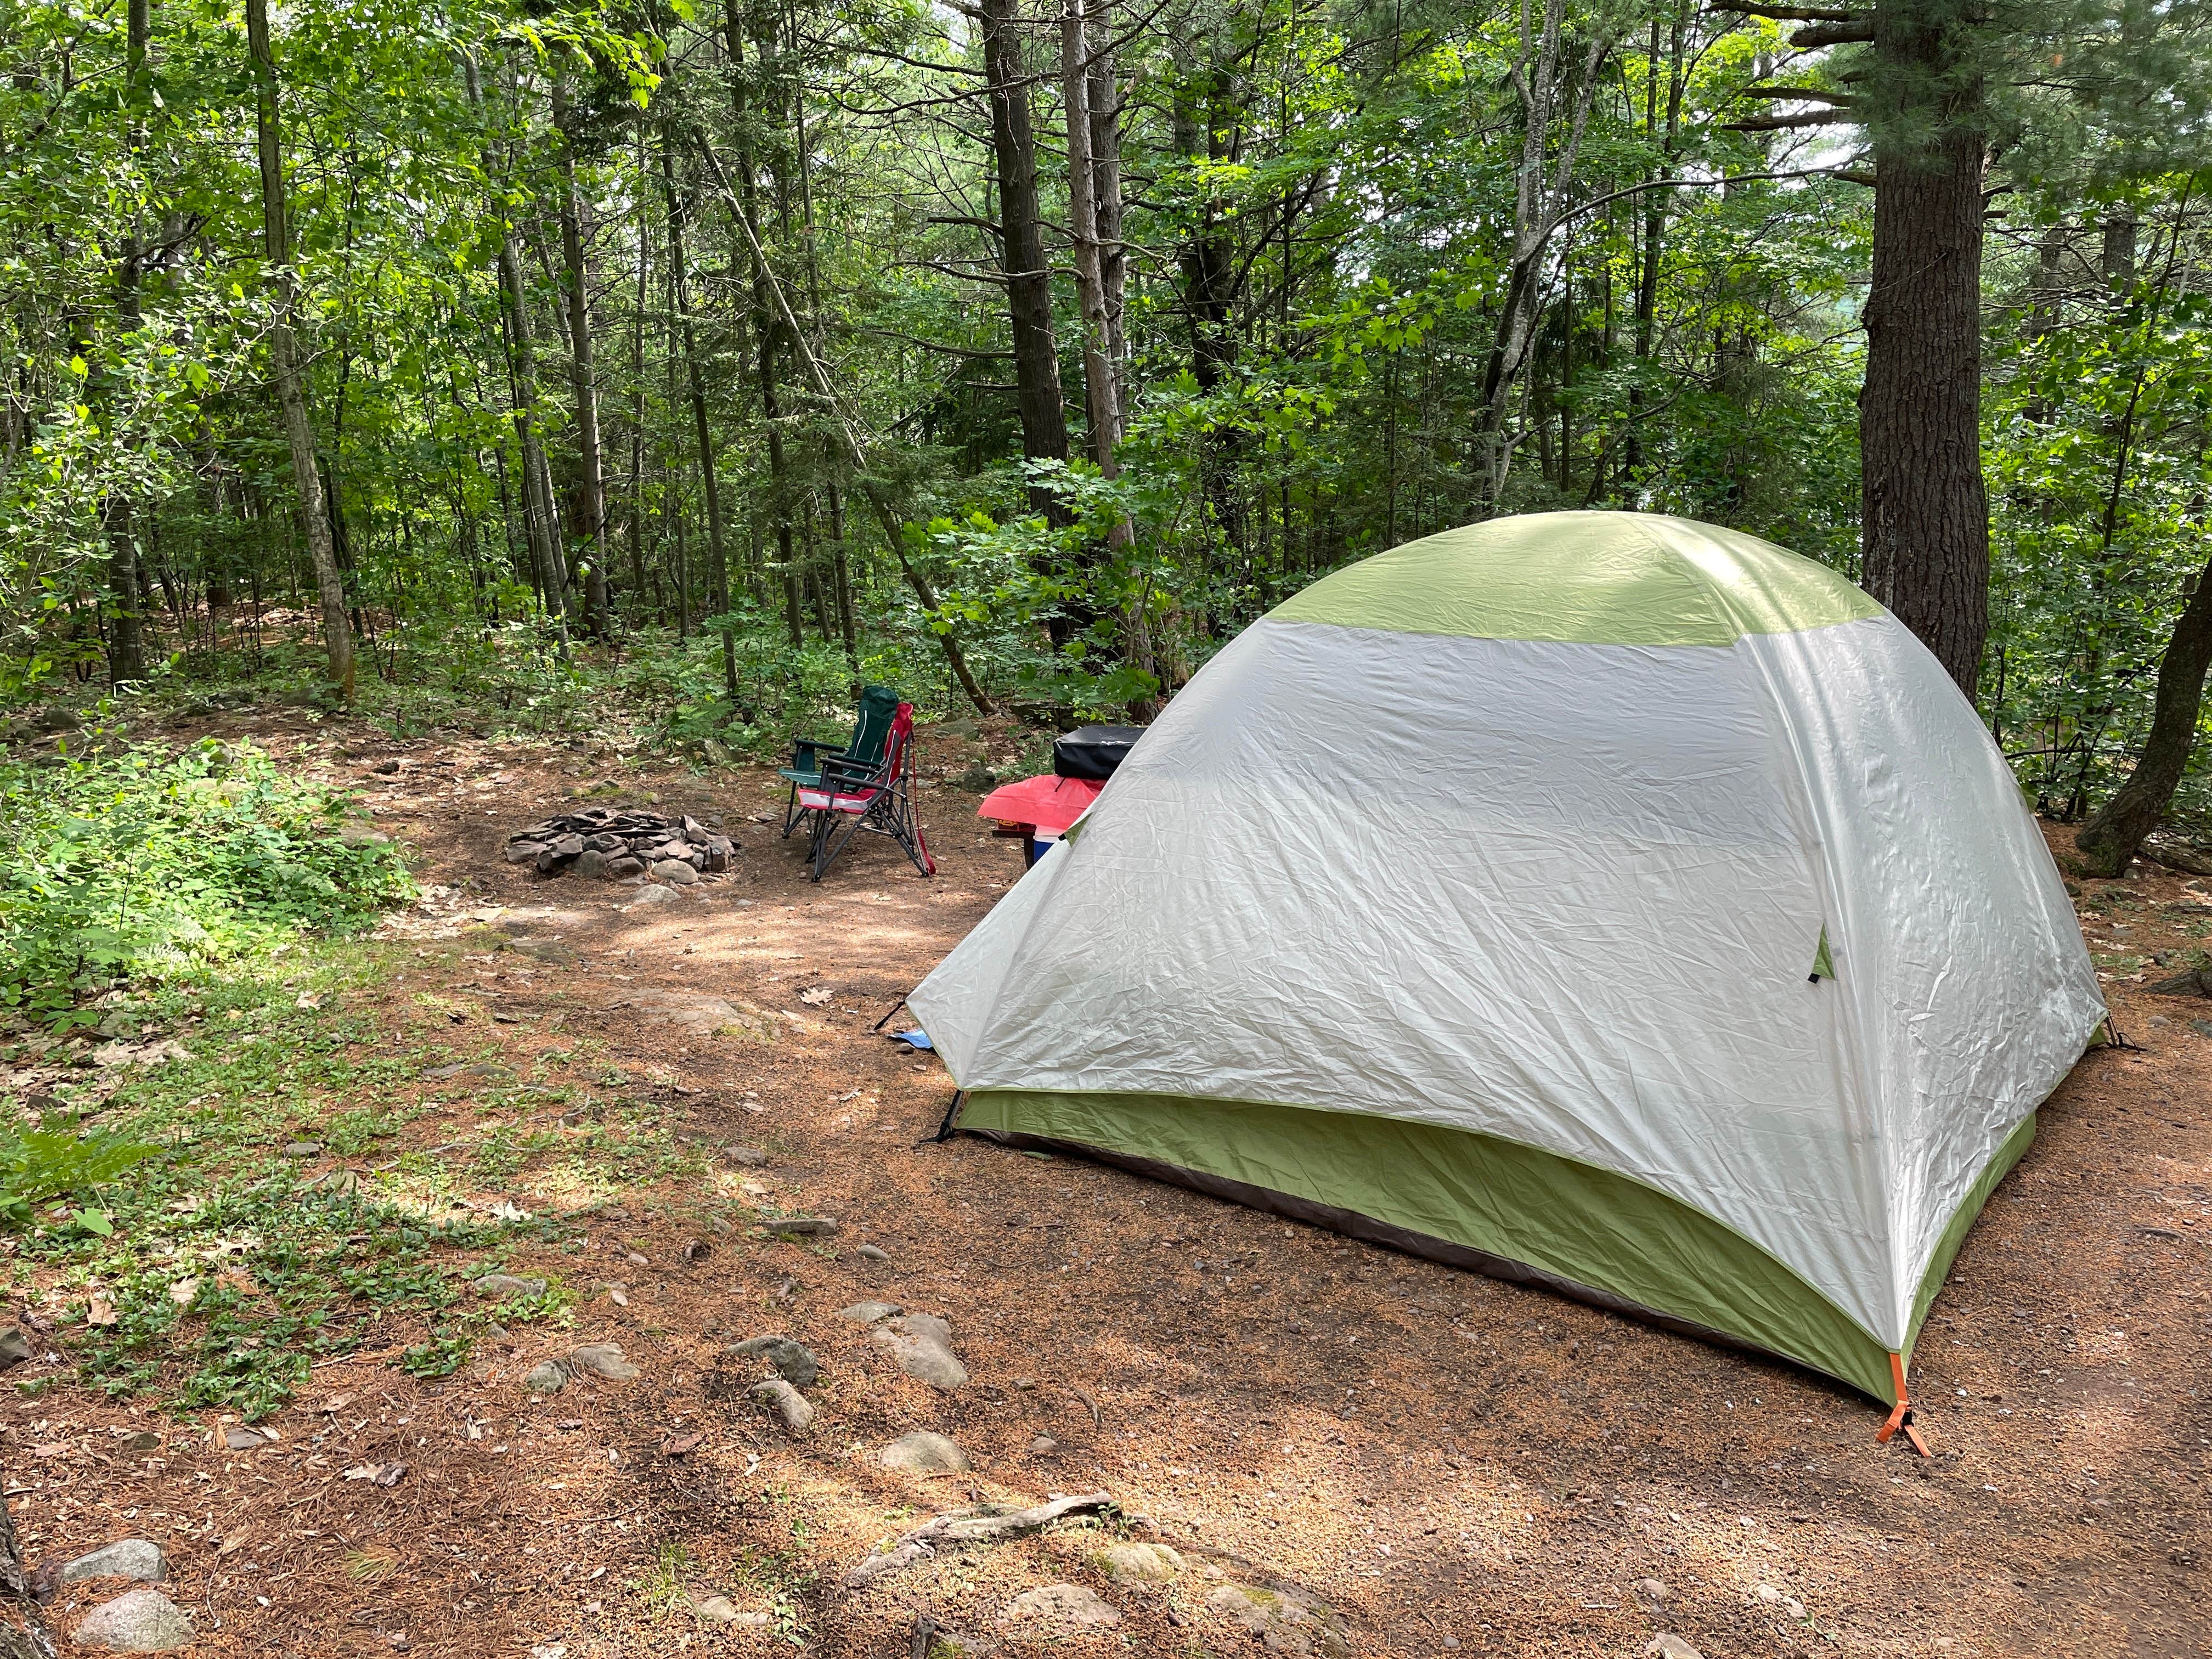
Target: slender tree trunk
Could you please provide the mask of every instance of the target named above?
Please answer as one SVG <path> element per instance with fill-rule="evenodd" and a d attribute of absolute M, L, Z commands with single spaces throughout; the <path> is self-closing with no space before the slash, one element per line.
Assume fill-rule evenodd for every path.
<path fill-rule="evenodd" d="M 1534 41 L 1524 34 L 1510 75 L 1522 106 L 1524 131 L 1516 179 L 1514 239 L 1504 295 L 1483 380 L 1475 444 L 1478 479 L 1487 510 L 1495 511 L 1501 501 L 1515 445 L 1510 422 L 1516 384 L 1531 356 L 1550 240 L 1564 216 L 1566 196 L 1600 80 L 1596 70 L 1611 41 L 1602 27 L 1592 30 L 1577 75 L 1563 48 L 1565 0 L 1546 0 L 1540 27 Z M 1567 113 L 1556 160 L 1547 164 L 1553 127 L 1564 108 Z"/>
<path fill-rule="evenodd" d="M 2208 667 L 2212 667 L 2212 562 L 2208 562 L 2162 654 L 2155 692 L 2151 730 L 2133 770 L 2111 800 L 2084 824 L 2075 838 L 2089 874 L 2122 875 L 2146 837 L 2158 827 L 2185 773 L 2197 730 Z"/>
<path fill-rule="evenodd" d="M 1988 622 L 1988 512 L 1979 448 L 1980 270 L 1984 225 L 1984 121 L 1981 82 L 1967 61 L 1972 23 L 1963 0 L 1917 0 L 1876 5 L 1873 58 L 1894 106 L 1874 124 L 1876 195 L 1871 281 L 1864 315 L 1869 355 L 1860 401 L 1864 586 L 1929 647 L 1970 700 L 1975 697 Z"/>
<path fill-rule="evenodd" d="M 593 369 L 588 275 L 576 189 L 571 113 L 564 77 L 556 76 L 552 90 L 553 120 L 562 133 L 559 215 L 564 266 L 572 386 L 576 411 L 579 475 L 574 529 L 590 541 L 586 589 L 588 624 L 592 635 L 604 643 L 609 638 L 609 594 L 605 568 L 605 487 L 597 389 Z"/>
<path fill-rule="evenodd" d="M 270 333 L 270 356 L 298 495 L 301 517 L 317 583 L 330 678 L 347 702 L 353 701 L 356 687 L 354 639 L 346 612 L 346 601 L 330 530 L 293 327 L 295 283 L 289 240 L 282 160 L 278 85 L 268 23 L 267 0 L 246 0 L 248 42 L 257 85 L 257 143 L 261 187 L 265 256 L 274 274 L 277 299 Z"/>
<path fill-rule="evenodd" d="M 144 678 L 146 668 L 139 590 L 141 579 L 132 501 L 125 491 L 112 491 L 102 513 L 110 550 L 108 585 L 114 609 L 108 637 L 108 662 L 111 684 L 120 686 Z M 145 139 L 146 62 L 150 29 L 150 0 L 128 0 L 125 99 L 130 145 L 134 169 Z M 118 325 L 125 333 L 135 333 L 142 325 L 140 295 L 143 256 L 135 215 L 122 242 L 116 273 Z"/>
<path fill-rule="evenodd" d="M 681 329 L 689 397 L 708 520 L 709 580 L 718 612 L 726 613 L 729 607 L 722 506 L 694 320 L 690 307 L 683 234 L 684 204 L 678 191 L 672 161 L 665 133 L 661 163 L 664 189 L 669 212 L 669 249 L 672 283 Z M 726 629 L 723 635 L 726 689 L 735 696 L 734 647 Z"/>
<path fill-rule="evenodd" d="M 1091 167 L 1101 280 L 1105 307 L 1108 360 L 1113 374 L 1115 407 L 1125 428 L 1130 405 L 1127 382 L 1128 354 L 1125 332 L 1127 258 L 1123 237 L 1124 202 L 1121 171 L 1121 117 L 1122 100 L 1114 56 L 1105 43 L 1112 35 L 1111 0 L 1090 0 L 1093 55 L 1088 70 Z"/>
<path fill-rule="evenodd" d="M 1018 410 L 1026 458 L 1066 460 L 1068 441 L 1052 312 L 1049 267 L 1042 241 L 1035 142 L 1021 20 L 1015 0 L 982 0 L 983 49 L 989 93 L 1002 246 L 1001 262 L 1008 297 Z M 1065 514 L 1048 489 L 1031 489 L 1031 508 L 1064 524 Z"/>
<path fill-rule="evenodd" d="M 1209 194 L 1197 224 L 1178 251 L 1183 308 L 1190 333 L 1193 374 L 1200 392 L 1212 394 L 1228 380 L 1235 367 L 1238 341 L 1234 322 L 1238 287 L 1231 232 L 1217 200 Z M 1231 78 L 1218 63 L 1201 66 L 1193 41 L 1178 38 L 1175 49 L 1176 82 L 1170 115 L 1175 152 L 1192 161 L 1230 161 L 1222 137 L 1240 112 L 1229 106 Z M 1246 512 L 1237 483 L 1243 443 L 1234 424 L 1220 421 L 1201 435 L 1199 464 L 1202 492 L 1239 573 L 1249 576 L 1249 548 Z"/>

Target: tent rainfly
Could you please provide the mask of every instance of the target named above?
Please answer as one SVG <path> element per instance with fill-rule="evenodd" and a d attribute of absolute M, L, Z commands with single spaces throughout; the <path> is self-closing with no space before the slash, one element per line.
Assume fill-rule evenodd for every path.
<path fill-rule="evenodd" d="M 1407 544 L 1320 580 L 1240 635 L 1179 694 L 1073 829 L 910 996 L 963 1097 L 961 1127 L 1022 1144 L 1066 1146 L 1212 1193 L 1802 1363 L 1902 1410 L 1913 1340 L 1974 1217 L 2032 1139 L 2037 1111 L 2106 1018 L 2097 982 L 2057 872 L 2000 753 L 1938 661 L 1882 607 L 1827 568 L 1746 535 L 1669 517 L 1584 511 L 1504 519 Z"/>

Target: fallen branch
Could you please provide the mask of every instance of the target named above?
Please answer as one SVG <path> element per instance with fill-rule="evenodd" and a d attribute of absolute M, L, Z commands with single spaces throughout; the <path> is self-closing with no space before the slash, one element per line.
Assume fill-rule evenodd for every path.
<path fill-rule="evenodd" d="M 1058 1498 L 1030 1509 L 1007 1511 L 991 1506 L 954 1511 L 936 1517 L 899 1538 L 887 1549 L 862 1561 L 845 1577 L 845 1586 L 855 1589 L 904 1570 L 919 1561 L 934 1556 L 939 1544 L 989 1543 L 1033 1532 L 1071 1514 L 1103 1512 L 1112 1504 L 1106 1492 Z"/>

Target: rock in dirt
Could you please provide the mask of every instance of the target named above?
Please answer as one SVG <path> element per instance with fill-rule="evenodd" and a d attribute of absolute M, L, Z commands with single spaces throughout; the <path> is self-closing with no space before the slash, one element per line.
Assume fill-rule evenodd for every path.
<path fill-rule="evenodd" d="M 62 1565 L 54 1576 L 55 1583 L 63 1584 L 103 1577 L 121 1577 L 147 1583 L 159 1583 L 166 1577 L 166 1559 L 160 1547 L 150 1540 L 133 1538 L 118 1540 Z"/>
<path fill-rule="evenodd" d="M 901 1305 L 880 1301 L 864 1301 L 839 1310 L 839 1316 L 864 1325 L 872 1325 L 881 1321 L 896 1316 L 903 1311 Z"/>
<path fill-rule="evenodd" d="M 764 1041 L 773 1040 L 777 1024 L 772 1017 L 761 1009 L 707 994 L 649 989 L 633 990 L 611 1004 L 610 1007 L 632 1012 L 654 1023 L 675 1025 L 688 1033 L 699 1036 L 727 1034 Z M 667 892 L 672 890 L 653 887 L 645 890 Z"/>
<path fill-rule="evenodd" d="M 1662 1632 L 1656 1636 L 1642 1650 L 1644 1659 L 1704 1659 L 1699 1650 L 1687 1640 L 1670 1632 Z"/>
<path fill-rule="evenodd" d="M 951 1438 L 927 1431 L 916 1431 L 903 1436 L 883 1447 L 878 1455 L 884 1467 L 920 1474 L 959 1473 L 968 1471 L 972 1466 L 963 1450 Z"/>
<path fill-rule="evenodd" d="M 571 1373 L 581 1371 L 609 1380 L 620 1381 L 634 1380 L 641 1375 L 639 1369 L 627 1360 L 617 1344 L 586 1345 L 573 1351 L 567 1364 Z"/>
<path fill-rule="evenodd" d="M 678 896 L 671 887 L 647 885 L 639 890 L 636 896 L 623 908 L 629 909 L 647 908 L 678 902 Z M 617 864 L 635 866 L 628 874 L 641 873 L 646 867 L 634 858 L 618 860 L 608 866 L 607 874 L 613 878 Z"/>
<path fill-rule="evenodd" d="M 534 1395 L 550 1395 L 566 1386 L 569 1379 L 568 1368 L 558 1360 L 550 1358 L 541 1362 L 526 1373 L 522 1380 L 526 1387 Z"/>
<path fill-rule="evenodd" d="M 680 887 L 696 884 L 700 878 L 698 872 L 687 862 L 670 859 L 661 860 L 653 865 L 651 872 L 656 880 Z"/>
<path fill-rule="evenodd" d="M 1179 1553 L 1165 1544 L 1133 1540 L 1114 1543 L 1097 1552 L 1094 1559 L 1109 1576 L 1118 1582 L 1164 1583 L 1173 1579 L 1186 1565 Z"/>
<path fill-rule="evenodd" d="M 483 1297 L 502 1301 L 520 1297 L 533 1298 L 541 1297 L 546 1293 L 548 1285 L 546 1279 L 495 1273 L 482 1276 L 474 1282 L 477 1294 Z"/>
<path fill-rule="evenodd" d="M 769 1156 L 764 1149 L 755 1146 L 741 1144 L 732 1144 L 724 1147 L 721 1155 L 725 1161 L 741 1167 L 757 1168 L 765 1166 L 769 1161 Z"/>
<path fill-rule="evenodd" d="M 731 1346 L 728 1352 L 766 1359 L 787 1382 L 801 1389 L 814 1385 L 820 1375 L 820 1366 L 815 1355 L 802 1344 L 784 1335 L 757 1336 Z"/>
<path fill-rule="evenodd" d="M 1056 1451 L 1059 1448 L 1059 1443 L 1051 1435 L 1041 1434 L 1033 1438 L 1029 1446 L 1029 1449 L 1033 1455 L 1042 1455 Z"/>
<path fill-rule="evenodd" d="M 0 1331 L 0 1372 L 33 1358 L 33 1349 L 28 1335 L 19 1326 L 10 1326 Z"/>
<path fill-rule="evenodd" d="M 839 1222 L 831 1217 L 787 1217 L 766 1220 L 762 1224 L 771 1233 L 797 1237 L 824 1237 L 835 1234 L 839 1229 Z"/>
<path fill-rule="evenodd" d="M 181 1611 L 161 1591 L 139 1588 L 95 1607 L 77 1626 L 74 1639 L 79 1646 L 125 1653 L 160 1653 L 183 1648 L 193 1641 L 193 1630 Z"/>
<path fill-rule="evenodd" d="M 790 1383 L 781 1377 L 763 1380 L 750 1390 L 753 1400 L 774 1410 L 788 1430 L 794 1433 L 804 1433 L 811 1425 L 815 1414 L 813 1407 Z"/>
<path fill-rule="evenodd" d="M 715 1626 L 760 1627 L 772 1623 L 772 1615 L 765 1612 L 741 1611 L 726 1596 L 711 1595 L 690 1601 L 690 1607 L 691 1613 L 704 1624 Z"/>
<path fill-rule="evenodd" d="M 1656 1607 L 1668 1600 L 1672 1593 L 1669 1587 L 1665 1582 L 1656 1577 L 1646 1577 L 1636 1581 L 1632 1588 L 1637 1595 Z"/>
<path fill-rule="evenodd" d="M 879 1262 L 888 1262 L 890 1259 L 889 1253 L 872 1243 L 865 1243 L 858 1247 L 857 1254 L 866 1259 Z"/>
<path fill-rule="evenodd" d="M 951 1350 L 951 1328 L 947 1322 L 933 1316 L 915 1315 L 895 1319 L 875 1328 L 872 1339 L 890 1350 L 896 1363 L 908 1375 L 943 1391 L 955 1389 L 969 1381 L 965 1367 Z"/>
<path fill-rule="evenodd" d="M 1250 1634 L 1260 1638 L 1270 1651 L 1301 1656 L 1321 1655 L 1325 1659 L 1350 1659 L 1352 1651 L 1346 1632 L 1336 1614 L 1317 1598 L 1281 1584 L 1268 1588 L 1230 1583 L 1218 1586 L 1207 1597 L 1207 1606 L 1235 1620 Z"/>
<path fill-rule="evenodd" d="M 857 1588 L 901 1571 L 921 1560 L 934 1557 L 939 1544 L 994 1543 L 1038 1531 L 1071 1514 L 1096 1514 L 1109 1507 L 1109 1494 L 1103 1492 L 1056 1498 L 1044 1504 L 1021 1510 L 996 1503 L 942 1514 L 906 1534 L 881 1552 L 865 1558 L 846 1575 L 846 1587 Z"/>
<path fill-rule="evenodd" d="M 283 1149 L 283 1156 L 296 1159 L 311 1159 L 319 1156 L 322 1149 L 319 1143 L 303 1140 L 289 1144 Z"/>
<path fill-rule="evenodd" d="M 1115 1627 L 1121 1621 L 1120 1613 L 1088 1588 L 1069 1584 L 1040 1586 L 1018 1595 L 1008 1602 L 1002 1615 L 1003 1622 L 1036 1625 L 1056 1635 Z"/>
<path fill-rule="evenodd" d="M 601 874 L 606 879 L 619 881 L 629 880 L 641 875 L 645 867 L 641 860 L 624 855 L 608 860 L 602 866 Z"/>

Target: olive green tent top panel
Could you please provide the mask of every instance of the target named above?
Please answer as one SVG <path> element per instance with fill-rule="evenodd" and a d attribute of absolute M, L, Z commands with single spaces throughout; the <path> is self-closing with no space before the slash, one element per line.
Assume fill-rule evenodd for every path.
<path fill-rule="evenodd" d="M 1834 571 L 1754 538 L 1685 520 L 1632 513 L 1569 512 L 1506 518 L 1442 532 L 1378 554 L 1316 581 L 1268 614 L 1270 618 L 1422 634 L 1572 643 L 1726 647 L 1744 635 L 1794 632 L 1883 614 L 1875 601 Z"/>
<path fill-rule="evenodd" d="M 981 1090 L 967 1095 L 960 1126 L 1087 1146 L 1309 1200 L 1490 1255 L 1808 1365 L 1887 1403 L 1894 1400 L 1887 1350 L 1793 1271 L 1724 1224 L 1633 1179 L 1500 1138 L 1396 1119 L 1268 1104 L 1148 1095 Z M 1914 1310 L 1916 1332 L 1976 1213 L 2033 1137 L 2031 1115 L 2001 1148 L 1948 1227 Z"/>

